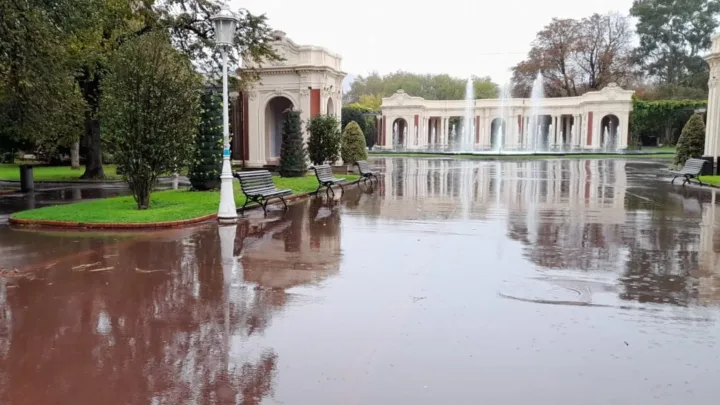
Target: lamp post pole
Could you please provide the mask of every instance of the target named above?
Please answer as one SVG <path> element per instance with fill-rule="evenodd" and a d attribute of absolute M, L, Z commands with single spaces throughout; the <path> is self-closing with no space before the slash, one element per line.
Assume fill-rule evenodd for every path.
<path fill-rule="evenodd" d="M 228 87 L 227 66 L 228 62 L 227 51 L 233 43 L 237 19 L 229 10 L 224 9 L 210 19 L 215 23 L 215 30 L 216 44 L 221 47 L 223 63 L 223 133 L 224 139 L 223 158 L 221 178 L 220 202 L 218 213 L 218 219 L 220 223 L 227 223 L 231 224 L 237 222 L 237 212 L 234 198 L 233 185 L 233 180 L 230 156 Z"/>

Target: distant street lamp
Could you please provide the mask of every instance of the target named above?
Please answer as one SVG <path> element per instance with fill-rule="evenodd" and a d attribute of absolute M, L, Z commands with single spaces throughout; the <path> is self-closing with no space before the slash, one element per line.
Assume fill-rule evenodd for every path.
<path fill-rule="evenodd" d="M 235 223 L 237 220 L 237 212 L 234 198 L 232 169 L 230 159 L 230 152 L 228 98 L 227 50 L 233 46 L 236 27 L 238 20 L 230 10 L 224 8 L 218 13 L 210 18 L 213 22 L 215 27 L 215 40 L 216 44 L 221 50 L 223 61 L 223 131 L 224 139 L 223 160 L 221 177 L 221 189 L 218 219 L 221 223 Z"/>

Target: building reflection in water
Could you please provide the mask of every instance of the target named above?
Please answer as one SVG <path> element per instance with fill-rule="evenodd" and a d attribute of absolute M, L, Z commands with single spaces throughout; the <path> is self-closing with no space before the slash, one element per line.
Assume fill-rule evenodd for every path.
<path fill-rule="evenodd" d="M 286 215 L 258 224 L 243 223 L 228 227 L 209 225 L 178 231 L 154 234 L 153 238 L 121 245 L 123 240 L 84 238 L 91 256 L 74 254 L 60 257 L 57 264 L 36 279 L 0 279 L 0 403 L 17 405 L 47 403 L 48 397 L 61 404 L 141 403 L 150 404 L 258 404 L 273 393 L 273 378 L 277 372 L 278 358 L 272 347 L 261 347 L 248 354 L 242 346 L 248 338 L 263 333 L 276 313 L 295 303 L 290 288 L 320 281 L 337 273 L 340 259 L 340 229 L 337 210 L 329 210 L 319 202 L 292 205 Z M 38 386 L 32 383 L 39 380 L 55 382 Z M 91 268 L 76 267 L 85 263 L 96 263 Z"/>
<path fill-rule="evenodd" d="M 646 175 L 664 165 L 648 170 L 647 163 L 636 163 L 622 159 L 574 159 L 495 161 L 393 158 L 378 161 L 384 176 L 379 192 L 380 198 L 352 209 L 390 220 L 412 220 L 505 221 L 507 228 L 507 237 L 522 244 L 524 256 L 542 273 L 555 276 L 561 271 L 581 272 L 592 278 L 588 281 L 576 281 L 578 289 L 614 290 L 622 300 L 690 305 L 719 304 L 720 293 L 717 228 L 715 192 L 670 186 L 665 179 Z"/>

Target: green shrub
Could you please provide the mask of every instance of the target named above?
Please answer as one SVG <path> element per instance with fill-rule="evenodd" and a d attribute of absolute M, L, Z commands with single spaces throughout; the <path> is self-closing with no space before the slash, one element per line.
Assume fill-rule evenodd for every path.
<path fill-rule="evenodd" d="M 200 99 L 200 120 L 193 153 L 189 167 L 188 176 L 193 189 L 202 191 L 220 188 L 220 174 L 222 169 L 223 137 L 223 122 L 222 97 L 220 93 L 206 92 Z"/>
<path fill-rule="evenodd" d="M 109 73 L 104 80 L 101 107 L 104 139 L 117 162 L 118 168 L 129 185 L 139 209 L 147 209 L 150 205 L 150 196 L 159 176 L 163 174 L 178 171 L 189 159 L 197 129 L 201 78 L 195 71 L 187 56 L 174 48 L 165 33 L 154 33 L 134 38 L 123 44 L 111 60 L 109 66 Z"/>
<path fill-rule="evenodd" d="M 682 166 L 690 158 L 698 158 L 702 156 L 704 152 L 705 130 L 705 126 L 702 115 L 698 114 L 694 114 L 687 122 L 683 128 L 679 139 L 677 145 L 676 153 L 674 161 L 675 165 Z"/>
<path fill-rule="evenodd" d="M 342 148 L 342 159 L 346 165 L 351 165 L 360 160 L 367 160 L 367 151 L 365 137 L 360 127 L 355 121 L 351 121 L 345 128 L 343 133 Z"/>
<path fill-rule="evenodd" d="M 327 115 L 319 115 L 309 120 L 307 126 L 307 130 L 310 134 L 308 142 L 308 152 L 310 161 L 316 164 L 323 164 L 326 162 L 333 164 L 339 159 L 341 138 L 340 123 L 336 117 Z"/>
<path fill-rule="evenodd" d="M 289 109 L 283 113 L 282 132 L 282 141 L 280 157 L 280 166 L 279 171 L 281 176 L 286 177 L 301 177 L 306 175 L 307 171 L 307 152 L 304 143 L 301 126 L 300 112 Z"/>

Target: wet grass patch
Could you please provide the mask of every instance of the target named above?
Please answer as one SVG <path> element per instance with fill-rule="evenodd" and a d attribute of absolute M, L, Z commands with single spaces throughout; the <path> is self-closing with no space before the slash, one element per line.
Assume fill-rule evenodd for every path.
<path fill-rule="evenodd" d="M 85 172 L 84 168 L 74 170 L 69 166 L 48 166 L 38 165 L 33 167 L 33 177 L 35 181 L 76 181 L 81 180 L 80 177 Z M 0 164 L 0 180 L 13 181 L 20 181 L 20 172 L 18 164 Z M 118 180 L 122 177 L 117 175 L 115 165 L 104 165 L 103 167 L 107 180 Z"/>
<path fill-rule="evenodd" d="M 715 175 L 713 176 L 700 176 L 700 180 L 704 183 L 716 186 L 720 186 L 720 175 Z M 681 180 L 681 178 L 678 179 Z"/>
<path fill-rule="evenodd" d="M 202 192 L 183 190 L 170 190 L 168 191 L 157 191 L 152 194 L 150 209 L 141 211 L 136 209 L 137 205 L 132 196 L 125 196 L 46 207 L 20 212 L 13 215 L 13 219 L 75 222 L 76 223 L 149 223 L 188 220 L 216 213 L 218 209 L 220 195 L 219 191 Z M 318 183 L 314 175 L 299 178 L 283 178 L 275 176 L 273 180 L 277 187 L 282 189 L 287 188 L 292 190 L 294 195 L 316 191 Z M 241 207 L 245 202 L 245 198 L 240 189 L 238 182 L 234 180 L 236 206 Z M 337 175 L 352 181 L 357 179 L 358 175 Z"/>

